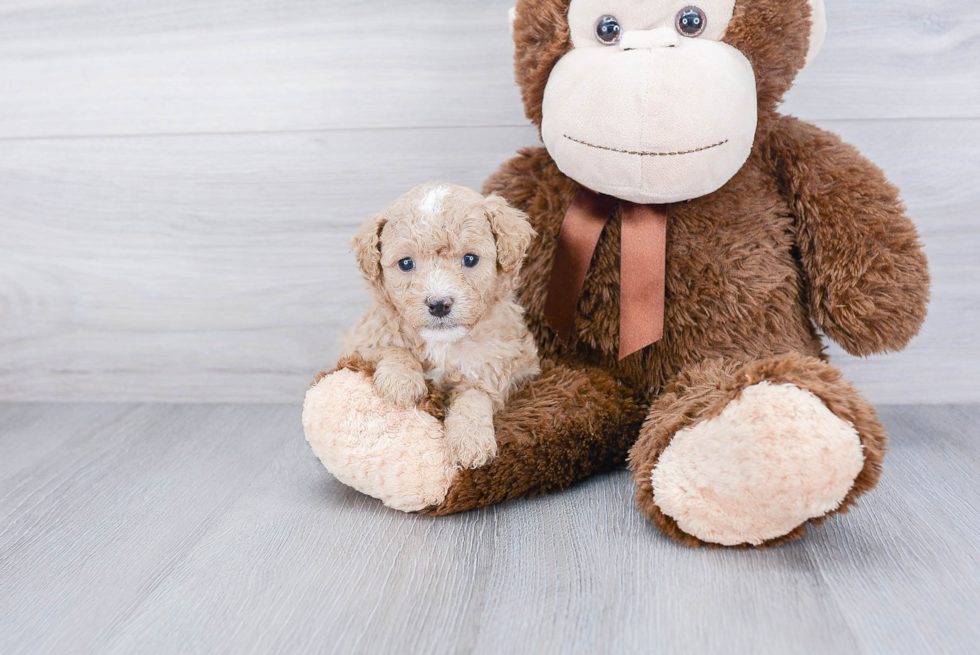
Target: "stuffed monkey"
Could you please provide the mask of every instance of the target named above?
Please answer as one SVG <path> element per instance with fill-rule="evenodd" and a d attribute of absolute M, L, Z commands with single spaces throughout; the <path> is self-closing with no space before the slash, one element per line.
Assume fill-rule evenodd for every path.
<path fill-rule="evenodd" d="M 543 373 L 494 417 L 499 456 L 482 469 L 455 469 L 446 457 L 436 402 L 408 411 L 386 407 L 374 394 L 368 365 L 350 359 L 319 379 L 307 395 L 303 422 L 313 450 L 340 480 L 398 509 L 444 515 L 559 490 L 597 472 L 629 462 L 638 509 L 669 536 L 689 545 L 761 546 L 782 543 L 850 506 L 877 483 L 887 438 L 874 409 L 823 355 L 822 334 L 857 356 L 900 350 L 916 335 L 925 317 L 929 291 L 928 267 L 914 226 L 905 215 L 897 191 L 875 166 L 833 134 L 776 112 L 781 99 L 822 41 L 825 28 L 822 0 L 696 0 L 695 7 L 669 0 L 520 0 L 512 16 L 517 75 L 527 116 L 539 128 L 544 147 L 524 149 L 485 184 L 528 215 L 538 236 L 529 251 L 518 296 L 543 360 Z"/>

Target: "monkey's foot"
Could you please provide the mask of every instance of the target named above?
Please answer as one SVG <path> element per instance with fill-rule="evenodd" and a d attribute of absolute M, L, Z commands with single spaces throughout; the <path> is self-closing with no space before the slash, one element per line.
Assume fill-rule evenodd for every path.
<path fill-rule="evenodd" d="M 653 407 L 630 458 L 637 485 L 636 501 L 642 510 L 668 534 L 688 544 L 708 543 L 729 546 L 774 544 L 803 535 L 803 526 L 852 505 L 857 496 L 875 485 L 883 452 L 884 434 L 873 410 L 831 366 L 811 358 L 791 355 L 742 366 L 710 364 L 689 370 Z"/>
<path fill-rule="evenodd" d="M 654 502 L 686 532 L 705 541 L 725 545 L 758 544 L 787 534 L 803 523 L 838 508 L 865 464 L 858 432 L 828 410 L 817 397 L 792 385 L 774 385 L 764 382 L 744 390 L 740 398 L 729 403 L 718 416 L 679 432 L 662 454 L 652 472 Z"/>
<path fill-rule="evenodd" d="M 442 503 L 456 472 L 447 451 L 442 424 L 430 414 L 416 408 L 399 409 L 383 401 L 375 392 L 371 377 L 367 372 L 341 369 L 318 381 L 306 394 L 303 413 L 303 425 L 308 442 L 326 469 L 343 483 L 382 502 L 393 509 L 411 512 Z"/>

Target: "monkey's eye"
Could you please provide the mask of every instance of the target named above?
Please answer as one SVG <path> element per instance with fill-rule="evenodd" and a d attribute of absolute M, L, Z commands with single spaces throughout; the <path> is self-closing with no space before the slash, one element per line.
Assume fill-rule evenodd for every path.
<path fill-rule="evenodd" d="M 704 32 L 707 22 L 707 18 L 704 12 L 698 7 L 690 6 L 683 9 L 677 14 L 676 21 L 676 30 L 683 36 L 694 38 L 699 36 Z"/>
<path fill-rule="evenodd" d="M 476 267 L 479 262 L 479 256 L 472 254 L 466 254 L 463 258 L 462 262 L 464 266 L 468 268 L 472 268 Z"/>
<path fill-rule="evenodd" d="M 619 21 L 615 16 L 609 15 L 603 15 L 597 21 L 595 25 L 595 33 L 598 40 L 605 45 L 614 45 L 620 41 L 622 34 L 622 27 Z"/>
<path fill-rule="evenodd" d="M 408 257 L 403 259 L 398 262 L 398 266 L 400 270 L 404 272 L 409 272 L 415 269 L 415 263 L 412 258 Z"/>

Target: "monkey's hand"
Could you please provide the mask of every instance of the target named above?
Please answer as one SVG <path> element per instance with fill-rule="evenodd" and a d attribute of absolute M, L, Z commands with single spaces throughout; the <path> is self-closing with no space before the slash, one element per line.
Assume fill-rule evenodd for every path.
<path fill-rule="evenodd" d="M 453 463 L 465 468 L 479 468 L 491 462 L 497 456 L 497 445 L 493 422 L 493 406 L 490 396 L 484 392 L 476 389 L 469 389 L 455 395 L 450 404 L 445 421 L 445 436 L 448 453 Z"/>
<path fill-rule="evenodd" d="M 781 117 L 772 131 L 766 150 L 782 192 L 796 219 L 800 263 L 807 282 L 810 315 L 818 327 L 850 353 L 862 356 L 889 350 L 900 350 L 917 334 L 926 316 L 930 281 L 927 261 L 915 227 L 905 214 L 897 189 L 886 180 L 882 172 L 851 146 L 842 142 L 837 136 L 790 117 Z"/>
<path fill-rule="evenodd" d="M 422 366 L 408 351 L 391 348 L 378 363 L 373 378 L 375 390 L 381 398 L 395 406 L 404 409 L 413 407 L 427 394 L 427 387 L 422 370 Z"/>

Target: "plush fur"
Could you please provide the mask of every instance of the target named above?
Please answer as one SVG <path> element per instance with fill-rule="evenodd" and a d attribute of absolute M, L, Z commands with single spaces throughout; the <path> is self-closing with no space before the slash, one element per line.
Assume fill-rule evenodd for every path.
<path fill-rule="evenodd" d="M 544 357 L 562 356 L 608 372 L 652 405 L 630 461 L 637 477 L 637 505 L 669 534 L 689 544 L 702 543 L 656 509 L 650 477 L 660 452 L 674 434 L 705 419 L 683 408 L 703 397 L 694 382 L 684 383 L 693 372 L 711 371 L 710 394 L 727 388 L 730 395 L 710 406 L 719 415 L 748 380 L 793 384 L 818 396 L 836 416 L 853 425 L 863 444 L 864 465 L 839 508 L 845 509 L 876 483 L 884 450 L 885 435 L 874 411 L 823 358 L 819 328 L 857 355 L 901 349 L 917 333 L 925 317 L 929 284 L 928 268 L 915 228 L 905 216 L 895 188 L 887 182 L 879 169 L 833 135 L 774 111 L 805 61 L 811 30 L 807 0 L 756 0 L 738 3 L 724 41 L 744 52 L 755 70 L 759 95 L 759 120 L 754 151 L 738 175 L 710 196 L 668 206 L 667 281 L 664 340 L 621 362 L 617 361 L 618 325 L 619 216 L 613 218 L 600 241 L 585 284 L 572 343 L 565 349 L 546 325 L 543 312 L 556 238 L 564 215 L 580 186 L 559 172 L 545 149 L 527 149 L 488 180 L 484 191 L 498 193 L 527 214 L 539 236 L 530 249 L 519 298 Z M 540 126 L 543 93 L 551 68 L 571 45 L 563 21 L 567 0 L 525 0 L 518 3 L 514 31 L 517 73 L 528 117 Z M 488 495 L 461 488 L 478 482 L 459 477 L 450 488 L 450 497 Z M 801 526 L 763 543 L 774 543 L 802 534 Z M 662 417 L 676 415 L 679 419 L 666 425 Z"/>
<path fill-rule="evenodd" d="M 856 503 L 858 497 L 877 485 L 885 452 L 886 436 L 875 411 L 833 366 L 816 358 L 791 353 L 755 361 L 712 359 L 688 367 L 676 376 L 652 404 L 638 440 L 630 454 L 630 464 L 637 485 L 635 499 L 640 509 L 662 530 L 679 541 L 694 546 L 702 544 L 701 540 L 680 528 L 674 518 L 665 514 L 655 501 L 652 475 L 660 456 L 679 432 L 715 419 L 740 398 L 743 391 L 760 384 L 791 385 L 811 394 L 822 402 L 830 412 L 855 430 L 861 442 L 863 465 L 841 502 L 826 515 L 812 518 L 810 522 L 819 523 L 832 513 L 845 512 Z M 801 525 L 783 535 L 761 542 L 772 545 L 803 536 Z M 844 447 L 837 454 L 850 450 Z"/>
<path fill-rule="evenodd" d="M 442 443 L 442 426 L 436 418 L 423 411 L 395 408 L 374 393 L 370 375 L 371 369 L 365 361 L 343 361 L 345 367 L 331 375 L 331 385 L 315 385 L 306 396 L 303 413 L 304 429 L 311 447 L 328 471 L 345 484 L 361 492 L 379 499 L 394 510 L 417 511 L 443 499 L 456 471 Z M 347 417 L 341 424 L 331 419 L 339 415 Z"/>
<path fill-rule="evenodd" d="M 351 243 L 362 272 L 372 288 L 374 301 L 363 319 L 346 334 L 343 356 L 363 359 L 375 368 L 372 381 L 379 396 L 399 409 L 412 409 L 427 393 L 427 379 L 450 396 L 445 425 L 445 437 L 452 462 L 470 468 L 486 465 L 496 454 L 492 414 L 503 408 L 511 394 L 540 372 L 536 348 L 523 320 L 523 310 L 514 301 L 514 290 L 525 253 L 534 234 L 525 217 L 497 197 L 486 198 L 462 187 L 433 183 L 417 187 L 396 201 L 388 210 L 370 218 Z M 408 271 L 399 267 L 404 261 L 412 265 Z M 439 301 L 439 314 L 431 308 Z M 463 264 L 470 257 L 472 266 Z"/>
<path fill-rule="evenodd" d="M 704 197 L 665 206 L 668 217 L 664 339 L 621 361 L 618 357 L 620 215 L 613 216 L 599 242 L 585 283 L 571 342 L 562 346 L 545 322 L 544 308 L 560 224 L 581 186 L 561 173 L 544 148 L 526 148 L 487 181 L 484 192 L 498 194 L 527 215 L 539 237 L 530 245 L 517 296 L 546 365 L 541 377 L 513 397 L 494 418 L 500 456 L 488 466 L 455 474 L 444 500 L 425 511 L 447 515 L 516 497 L 556 491 L 628 457 L 635 478 L 637 507 L 666 534 L 688 545 L 774 545 L 803 535 L 804 527 L 849 508 L 878 481 L 887 438 L 874 410 L 824 357 L 820 331 L 859 355 L 900 350 L 916 335 L 925 317 L 929 293 L 928 267 L 915 229 L 881 171 L 832 134 L 777 113 L 776 108 L 805 62 L 813 30 L 809 0 L 739 0 L 723 41 L 741 51 L 753 65 L 758 91 L 758 123 L 752 152 L 741 170 L 719 190 Z M 519 0 L 514 25 L 516 71 L 528 118 L 540 127 L 542 98 L 553 66 L 571 46 L 566 20 L 569 0 Z M 694 463 L 703 471 L 725 471 L 717 481 L 703 477 L 688 501 L 678 500 L 676 480 Z M 714 524 L 704 500 L 721 487 L 729 491 L 714 507 L 729 506 L 731 513 Z M 760 476 L 730 460 L 763 461 L 771 445 L 775 467 Z M 777 520 L 764 507 L 750 508 L 763 492 L 793 516 Z M 660 460 L 678 434 L 686 435 L 664 465 L 661 490 L 653 487 Z M 816 475 L 800 474 L 799 458 L 821 452 Z M 777 485 L 780 465 L 794 482 Z"/>
<path fill-rule="evenodd" d="M 784 535 L 811 518 L 820 517 L 838 508 L 865 464 L 859 436 L 853 426 L 834 415 L 817 396 L 791 384 L 775 385 L 765 381 L 743 389 L 738 397 L 727 403 L 720 415 L 678 431 L 657 460 L 651 477 L 654 505 L 674 519 L 683 531 L 703 540 L 725 545 L 756 544 Z M 647 467 L 639 466 L 636 474 L 647 474 Z"/>

